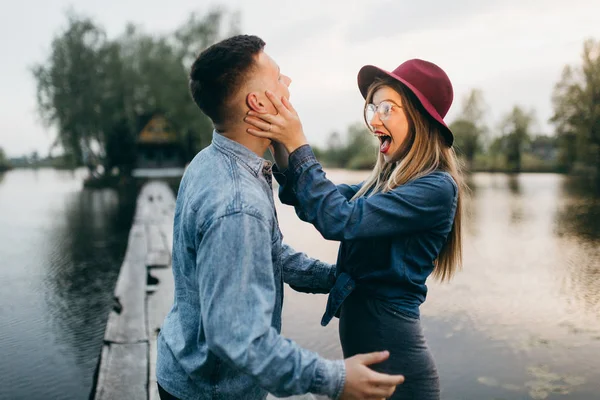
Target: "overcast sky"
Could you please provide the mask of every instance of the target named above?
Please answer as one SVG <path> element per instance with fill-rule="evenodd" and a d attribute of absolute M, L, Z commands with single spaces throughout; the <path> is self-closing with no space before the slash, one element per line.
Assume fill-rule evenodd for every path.
<path fill-rule="evenodd" d="M 267 43 L 267 52 L 280 64 L 282 71 L 292 78 L 292 102 L 300 114 L 309 141 L 321 145 L 332 130 L 343 132 L 349 124 L 362 118 L 362 99 L 356 85 L 356 75 L 361 66 L 371 63 L 391 71 L 408 58 L 422 58 L 436 63 L 446 70 L 454 85 L 455 101 L 446 120 L 450 123 L 460 109 L 462 98 L 472 88 L 480 88 L 489 107 L 488 122 L 493 128 L 515 103 L 536 111 L 539 130 L 550 134 L 552 127 L 546 123 L 551 114 L 551 94 L 565 64 L 579 64 L 584 39 L 592 37 L 600 40 L 600 0 L 462 0 L 412 1 L 296 0 L 292 1 L 234 0 L 204 2 L 185 0 L 162 2 L 135 0 L 22 0 L 5 3 L 0 18 L 0 144 L 11 157 L 37 150 L 45 154 L 55 134 L 40 123 L 36 110 L 35 87 L 29 68 L 47 57 L 52 38 L 66 23 L 65 13 L 70 7 L 80 14 L 91 16 L 113 37 L 121 33 L 127 22 L 133 22 L 152 34 L 170 32 L 184 22 L 192 11 L 202 13 L 218 3 L 241 13 L 242 32 L 261 36 Z"/>

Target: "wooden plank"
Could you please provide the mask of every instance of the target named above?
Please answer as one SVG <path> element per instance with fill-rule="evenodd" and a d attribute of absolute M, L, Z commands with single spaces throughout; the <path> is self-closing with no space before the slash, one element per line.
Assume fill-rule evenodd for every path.
<path fill-rule="evenodd" d="M 130 232 L 128 246 L 115 289 L 115 308 L 109 315 L 105 335 L 105 344 L 102 350 L 94 399 L 110 400 L 114 399 L 159 400 L 156 382 L 156 341 L 159 329 L 172 304 L 174 291 L 174 285 L 171 266 L 173 223 L 175 198 L 169 186 L 162 182 L 150 182 L 143 187 L 138 198 L 135 218 Z M 158 279 L 155 285 L 147 285 L 147 273 Z M 161 268 L 146 268 L 148 266 Z"/>
<path fill-rule="evenodd" d="M 164 221 L 155 225 L 151 225 L 155 231 L 160 233 L 164 245 L 164 251 L 149 253 L 148 258 L 146 263 L 149 267 L 148 272 L 156 282 L 150 291 L 147 287 L 147 300 L 146 307 L 148 326 L 149 347 L 150 351 L 149 356 L 149 386 L 148 388 L 149 400 L 160 400 L 158 393 L 156 378 L 157 339 L 160 328 L 167 314 L 172 307 L 174 295 L 174 283 L 171 266 L 172 238 L 172 232 L 174 209 L 174 200 L 171 209 L 167 209 L 163 214 Z M 160 265 L 165 265 L 165 269 L 154 268 Z"/>
<path fill-rule="evenodd" d="M 131 263 L 126 261 L 122 267 L 123 276 L 122 283 L 118 287 L 115 298 L 119 305 L 120 311 L 114 309 L 110 312 L 105 333 L 105 341 L 117 343 L 136 343 L 142 341 L 147 341 L 145 310 L 146 281 L 145 283 L 146 272 L 145 265 L 139 262 L 136 269 Z M 139 268 L 140 264 L 143 268 Z"/>
<path fill-rule="evenodd" d="M 98 383 L 96 387 L 95 399 L 100 400 L 120 400 L 124 399 L 133 400 L 147 400 L 148 395 L 147 391 L 148 379 L 147 373 L 148 369 L 148 343 L 136 343 L 134 344 L 116 344 L 104 345 L 102 352 L 102 360 L 98 377 Z"/>
<path fill-rule="evenodd" d="M 160 397 L 158 391 L 156 376 L 157 345 L 157 333 L 152 333 L 148 336 L 150 337 L 149 350 L 150 348 L 149 357 L 149 386 L 148 388 L 149 400 L 160 400 Z"/>
<path fill-rule="evenodd" d="M 152 251 L 147 254 L 145 263 L 147 267 L 154 268 L 166 268 L 170 265 L 171 259 L 170 253 L 166 250 L 162 251 Z"/>
<path fill-rule="evenodd" d="M 147 224 L 146 226 L 148 238 L 148 249 L 150 252 L 157 251 L 157 252 L 166 251 L 166 241 L 161 230 L 161 225 L 157 224 Z"/>
<path fill-rule="evenodd" d="M 174 208 L 167 213 L 164 221 L 161 225 L 161 231 L 165 240 L 167 250 L 170 256 L 171 254 L 172 256 L 173 234 Z"/>
<path fill-rule="evenodd" d="M 150 271 L 151 275 L 158 279 L 154 292 L 148 295 L 147 308 L 148 332 L 148 336 L 152 338 L 151 333 L 157 332 L 160 328 L 166 316 L 172 307 L 174 298 L 174 283 L 172 269 L 168 268 L 169 269 L 153 269 Z"/>
<path fill-rule="evenodd" d="M 174 295 L 174 282 L 171 268 L 167 269 L 151 269 L 150 272 L 152 276 L 156 278 L 158 282 L 155 286 L 155 291 L 147 295 L 147 312 L 149 345 L 150 351 L 149 368 L 149 396 L 150 400 L 159 400 L 157 389 L 156 376 L 157 344 L 157 339 L 160 328 L 167 314 L 172 307 Z"/>
<path fill-rule="evenodd" d="M 146 265 L 149 267 L 167 267 L 170 263 L 170 259 L 171 259 L 169 247 L 167 245 L 166 235 L 164 231 L 164 224 L 147 224 L 146 228 L 148 239 L 148 251 L 146 259 Z"/>
<path fill-rule="evenodd" d="M 120 310 L 114 310 L 110 312 L 105 333 L 105 341 L 119 343 L 136 343 L 142 341 L 147 341 L 145 310 L 146 282 L 147 271 L 145 261 L 147 244 L 143 227 L 135 226 L 131 230 L 129 243 L 124 262 L 119 275 L 115 291 L 115 298 L 118 303 Z"/>
<path fill-rule="evenodd" d="M 141 263 L 145 265 L 145 261 L 148 251 L 148 245 L 147 241 L 146 230 L 144 224 L 134 224 L 130 231 L 128 242 L 127 250 L 125 256 L 125 261 L 131 261 L 137 263 Z"/>

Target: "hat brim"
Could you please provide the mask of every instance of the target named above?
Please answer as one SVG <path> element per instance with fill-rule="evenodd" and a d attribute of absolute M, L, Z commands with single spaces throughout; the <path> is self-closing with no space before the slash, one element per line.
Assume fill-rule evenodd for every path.
<path fill-rule="evenodd" d="M 366 65 L 361 68 L 357 77 L 359 89 L 364 99 L 366 99 L 370 85 L 378 78 L 383 78 L 388 77 L 400 82 L 406 86 L 418 99 L 429 115 L 441 125 L 441 131 L 448 146 L 451 147 L 454 141 L 454 135 L 446 124 L 444 120 L 425 96 L 417 89 L 407 81 L 400 77 L 373 65 Z"/>

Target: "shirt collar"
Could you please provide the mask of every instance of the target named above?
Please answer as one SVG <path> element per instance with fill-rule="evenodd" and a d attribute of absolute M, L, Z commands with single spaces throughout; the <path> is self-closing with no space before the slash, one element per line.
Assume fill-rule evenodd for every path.
<path fill-rule="evenodd" d="M 258 176 L 258 174 L 266 169 L 270 171 L 272 163 L 257 155 L 249 149 L 241 144 L 230 139 L 214 131 L 213 132 L 212 144 L 216 146 L 219 150 L 235 157 L 249 168 L 254 174 Z"/>

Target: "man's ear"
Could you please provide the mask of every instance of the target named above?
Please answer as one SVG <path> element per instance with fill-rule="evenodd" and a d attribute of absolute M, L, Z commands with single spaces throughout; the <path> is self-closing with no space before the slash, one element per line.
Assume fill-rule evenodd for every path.
<path fill-rule="evenodd" d="M 247 105 L 250 109 L 250 110 L 254 111 L 258 113 L 266 113 L 267 111 L 266 107 L 265 106 L 264 99 L 261 100 L 261 99 L 256 92 L 252 92 L 247 95 L 246 100 Z"/>

